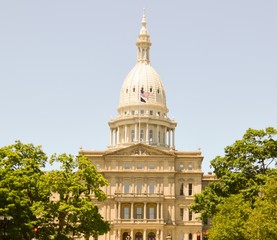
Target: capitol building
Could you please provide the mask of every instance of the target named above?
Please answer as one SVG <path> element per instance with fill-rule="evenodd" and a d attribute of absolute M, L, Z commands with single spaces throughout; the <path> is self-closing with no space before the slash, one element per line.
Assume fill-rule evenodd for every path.
<path fill-rule="evenodd" d="M 136 44 L 137 48 L 137 62 L 128 74 L 123 82 L 119 95 L 118 116 L 108 122 L 110 129 L 110 140 L 107 150 L 80 150 L 80 153 L 86 155 L 105 178 L 109 181 L 109 185 L 103 189 L 107 196 L 105 202 L 96 202 L 100 212 L 104 219 L 110 222 L 111 229 L 107 234 L 99 236 L 98 240 L 197 240 L 197 235 L 201 233 L 201 239 L 207 225 L 202 223 L 199 215 L 192 212 L 189 208 L 193 201 L 194 195 L 200 193 L 209 182 L 215 180 L 213 175 L 204 175 L 201 168 L 203 159 L 200 149 L 193 151 L 181 151 L 175 149 L 175 132 L 177 123 L 168 117 L 168 109 L 166 103 L 166 92 L 161 79 L 159 75 L 150 63 L 150 49 L 151 45 L 150 36 L 148 32 L 146 18 L 144 13 L 141 23 L 141 27 Z"/>

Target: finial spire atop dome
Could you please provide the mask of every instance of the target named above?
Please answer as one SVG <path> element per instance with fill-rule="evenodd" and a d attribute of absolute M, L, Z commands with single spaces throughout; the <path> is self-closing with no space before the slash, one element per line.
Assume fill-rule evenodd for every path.
<path fill-rule="evenodd" d="M 136 45 L 137 45 L 138 49 L 138 54 L 137 59 L 139 63 L 144 63 L 148 64 L 150 63 L 150 59 L 149 52 L 151 44 L 150 40 L 150 36 L 148 33 L 146 26 L 147 23 L 145 13 L 145 9 L 143 9 L 143 15 L 141 24 L 142 24 L 141 28 Z"/>

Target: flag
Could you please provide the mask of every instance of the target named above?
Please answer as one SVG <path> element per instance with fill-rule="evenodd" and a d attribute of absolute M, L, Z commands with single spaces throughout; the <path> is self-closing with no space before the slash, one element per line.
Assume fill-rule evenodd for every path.
<path fill-rule="evenodd" d="M 146 103 L 146 98 L 148 100 L 150 93 L 149 92 L 145 92 L 143 86 L 141 89 L 141 94 L 140 101 Z"/>

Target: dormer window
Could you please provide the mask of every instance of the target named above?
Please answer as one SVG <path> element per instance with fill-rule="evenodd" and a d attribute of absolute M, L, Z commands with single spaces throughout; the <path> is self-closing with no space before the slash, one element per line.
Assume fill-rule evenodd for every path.
<path fill-rule="evenodd" d="M 160 92 L 159 88 L 157 91 L 158 95 Z"/>

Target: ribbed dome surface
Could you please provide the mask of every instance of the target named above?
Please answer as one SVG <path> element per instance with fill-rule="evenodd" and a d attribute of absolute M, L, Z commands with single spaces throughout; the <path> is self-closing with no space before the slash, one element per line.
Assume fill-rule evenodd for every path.
<path fill-rule="evenodd" d="M 158 74 L 155 70 L 150 64 L 138 62 L 134 67 L 127 75 L 123 83 L 121 90 L 119 108 L 132 105 L 136 105 L 141 102 L 142 90 L 146 96 L 145 100 L 147 101 L 143 104 L 159 105 L 164 108 L 166 108 L 166 100 L 165 91 L 161 80 Z"/>

